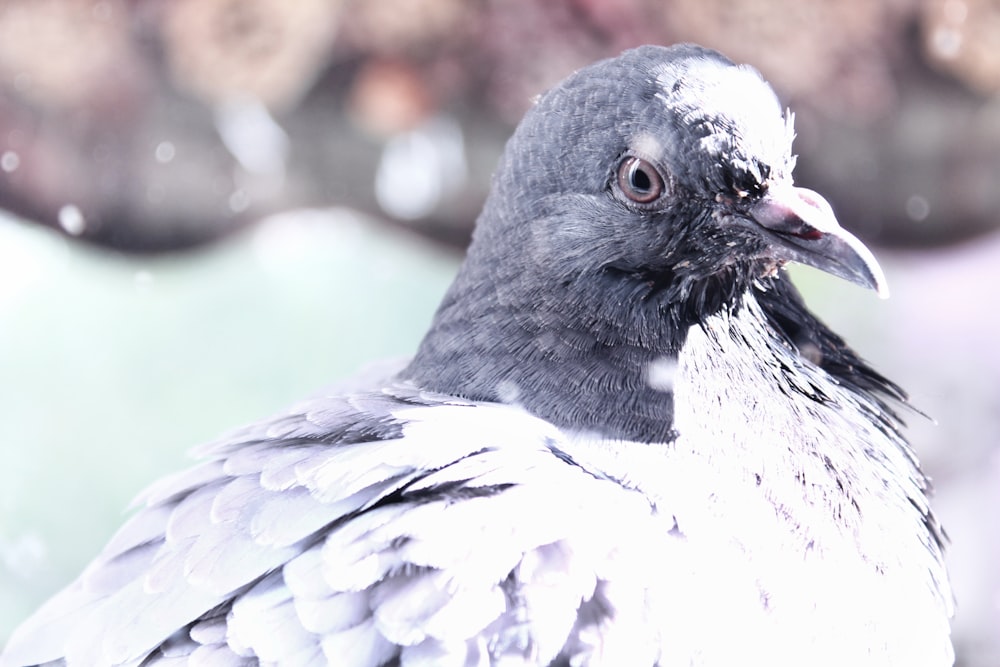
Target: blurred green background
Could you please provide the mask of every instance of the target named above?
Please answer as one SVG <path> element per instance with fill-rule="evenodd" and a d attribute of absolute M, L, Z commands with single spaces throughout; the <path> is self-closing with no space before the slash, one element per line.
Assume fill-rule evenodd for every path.
<path fill-rule="evenodd" d="M 188 464 L 186 450 L 251 420 L 262 418 L 379 359 L 411 355 L 457 266 L 457 256 L 400 231 L 389 231 L 346 210 L 289 212 L 218 244 L 189 254 L 156 258 L 130 257 L 70 242 L 49 230 L 0 216 L 0 534 L 0 642 L 38 603 L 74 578 L 123 520 L 128 503 L 148 482 Z"/>

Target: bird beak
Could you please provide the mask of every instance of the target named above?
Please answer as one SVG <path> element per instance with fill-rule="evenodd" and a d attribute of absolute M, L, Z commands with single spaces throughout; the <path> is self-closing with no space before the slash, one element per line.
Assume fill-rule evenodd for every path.
<path fill-rule="evenodd" d="M 829 203 L 817 193 L 807 188 L 795 187 L 790 184 L 776 184 L 769 187 L 765 195 L 749 208 L 749 217 L 777 240 L 774 245 L 775 259 L 801 263 L 821 270 L 867 288 L 875 290 L 881 298 L 888 298 L 888 289 L 883 272 L 870 250 L 858 239 L 840 226 Z"/>

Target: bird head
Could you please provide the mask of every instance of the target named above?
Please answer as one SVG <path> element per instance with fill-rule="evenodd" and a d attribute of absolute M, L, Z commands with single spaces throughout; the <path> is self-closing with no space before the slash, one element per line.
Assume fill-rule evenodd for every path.
<path fill-rule="evenodd" d="M 884 293 L 884 278 L 870 251 L 839 225 L 829 205 L 816 193 L 793 185 L 792 121 L 760 74 L 705 48 L 681 44 L 673 47 L 642 47 L 579 70 L 537 100 L 506 145 L 464 264 L 404 376 L 425 388 L 475 399 L 517 403 L 560 426 L 645 442 L 666 442 L 672 438 L 672 395 L 664 383 L 650 384 L 650 368 L 676 363 L 694 326 L 721 312 L 760 313 L 792 364 L 798 339 L 822 348 L 825 366 L 854 369 L 846 380 L 861 385 L 873 375 L 807 311 L 780 270 L 788 262 L 804 263 Z M 756 300 L 761 309 L 742 309 L 748 299 Z"/>
<path fill-rule="evenodd" d="M 692 45 L 642 47 L 582 69 L 539 98 L 509 142 L 473 246 L 514 246 L 514 259 L 496 271 L 505 280 L 561 285 L 569 296 L 575 283 L 593 285 L 596 273 L 607 283 L 617 281 L 632 293 L 656 294 L 694 319 L 710 314 L 789 262 L 803 263 L 885 294 L 885 279 L 870 250 L 839 225 L 831 207 L 818 193 L 793 185 L 792 119 L 757 70 L 733 63 L 717 52 Z"/>

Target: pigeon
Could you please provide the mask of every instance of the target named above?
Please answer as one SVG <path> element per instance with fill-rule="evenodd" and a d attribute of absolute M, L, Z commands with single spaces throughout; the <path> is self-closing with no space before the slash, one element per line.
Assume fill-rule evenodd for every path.
<path fill-rule="evenodd" d="M 137 500 L 137 510 L 84 572 L 15 631 L 0 659 L 1 665 L 318 665 L 731 666 L 736 664 L 941 667 L 954 663 L 949 627 L 953 604 L 943 560 L 946 538 L 928 503 L 929 484 L 902 432 L 903 390 L 868 365 L 807 308 L 784 270 L 788 263 L 806 264 L 885 295 L 885 278 L 870 250 L 840 226 L 829 204 L 816 192 L 793 185 L 793 118 L 758 72 L 703 47 L 641 47 L 579 70 L 536 100 L 506 145 L 464 263 L 412 360 L 397 372 L 313 399 L 201 448 L 198 466 L 154 484 Z"/>

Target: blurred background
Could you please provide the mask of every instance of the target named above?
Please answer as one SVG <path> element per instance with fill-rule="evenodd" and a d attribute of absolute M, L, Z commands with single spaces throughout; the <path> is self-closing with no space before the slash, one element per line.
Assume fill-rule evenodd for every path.
<path fill-rule="evenodd" d="M 42 600 L 73 578 L 120 524 L 129 499 L 153 479 L 187 464 L 185 450 L 309 394 L 376 359 L 411 354 L 457 266 L 503 143 L 533 96 L 582 65 L 638 44 L 696 41 L 759 67 L 797 116 L 798 181 L 827 195 L 842 222 L 877 250 L 894 293 L 890 302 L 803 269 L 794 273 L 814 308 L 878 367 L 910 390 L 915 405 L 937 421 L 908 414 L 914 444 L 936 483 L 936 507 L 954 542 L 949 559 L 959 605 L 954 630 L 960 666 L 1000 666 L 1000 225 L 1000 2 L 993 0 L 581 0 L 297 0 L 0 0 L 0 642 Z"/>

